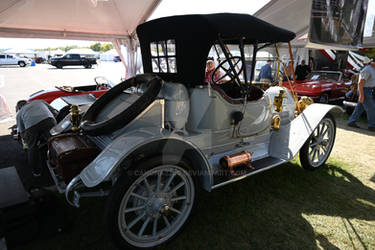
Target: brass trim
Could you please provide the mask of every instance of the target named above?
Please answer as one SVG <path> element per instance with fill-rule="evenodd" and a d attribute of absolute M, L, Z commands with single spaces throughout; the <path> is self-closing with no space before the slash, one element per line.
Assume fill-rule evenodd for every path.
<path fill-rule="evenodd" d="M 276 130 L 280 130 L 281 117 L 279 115 L 275 115 L 272 119 L 272 128 Z"/>

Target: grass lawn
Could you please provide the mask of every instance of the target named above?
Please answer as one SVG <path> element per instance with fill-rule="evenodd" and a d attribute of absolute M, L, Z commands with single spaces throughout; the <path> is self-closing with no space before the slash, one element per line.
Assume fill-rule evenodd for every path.
<path fill-rule="evenodd" d="M 182 233 L 173 241 L 159 249 L 303 249 L 375 249 L 375 190 L 364 184 L 373 180 L 360 180 L 355 177 L 357 169 L 353 169 L 341 162 L 331 159 L 326 166 L 316 171 L 311 172 L 303 170 L 296 160 L 236 183 L 221 188 L 209 193 L 201 192 L 196 212 L 191 221 Z M 56 250 L 63 249 L 115 249 L 105 232 L 102 216 L 103 214 L 104 199 L 84 200 L 80 209 L 70 208 L 74 224 L 69 231 L 46 239 L 38 239 L 26 245 L 20 246 L 14 249 L 41 250 L 52 249 Z"/>

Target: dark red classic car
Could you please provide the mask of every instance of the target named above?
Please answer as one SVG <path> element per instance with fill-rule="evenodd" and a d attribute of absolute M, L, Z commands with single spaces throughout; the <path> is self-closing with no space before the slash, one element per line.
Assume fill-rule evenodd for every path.
<path fill-rule="evenodd" d="M 57 87 L 47 90 L 42 90 L 35 93 L 31 95 L 27 100 L 29 102 L 36 100 L 43 100 L 49 103 L 56 99 L 60 97 L 67 96 L 84 95 L 91 94 L 98 98 L 104 94 L 106 91 L 115 85 L 103 77 L 97 77 L 93 80 L 95 80 L 96 85 L 89 85 L 73 87 L 71 86 L 65 86 Z"/>
<path fill-rule="evenodd" d="M 326 103 L 337 100 L 344 99 L 346 93 L 349 89 L 351 84 L 351 80 L 344 78 L 344 74 L 339 71 L 313 71 L 308 75 L 306 80 L 300 81 L 296 81 L 297 91 L 299 97 L 303 96 L 307 96 L 312 98 L 315 102 Z M 289 82 L 283 82 L 283 86 L 289 89 L 291 89 Z"/>

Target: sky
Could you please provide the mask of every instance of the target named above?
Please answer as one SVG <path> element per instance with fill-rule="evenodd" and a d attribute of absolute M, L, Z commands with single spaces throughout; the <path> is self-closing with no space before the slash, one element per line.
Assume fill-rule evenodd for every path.
<path fill-rule="evenodd" d="M 242 13 L 253 14 L 270 0 L 190 0 L 186 1 L 176 0 L 162 0 L 161 4 L 157 8 L 152 15 L 150 19 L 166 16 L 186 14 L 196 14 L 226 12 Z M 0 38 L 0 49 L 12 48 L 21 49 L 31 49 L 52 47 L 52 48 L 72 45 L 76 45 L 80 47 L 87 47 L 96 42 L 92 41 L 59 40 L 53 39 L 32 39 L 10 38 Z"/>
<path fill-rule="evenodd" d="M 188 14 L 201 14 L 225 12 L 240 13 L 253 14 L 271 0 L 189 0 L 185 1 L 179 0 L 162 0 L 160 4 L 151 16 L 149 20 L 165 16 Z M 38 48 L 59 47 L 71 45 L 76 45 L 82 47 L 87 47 L 96 42 L 94 41 L 82 41 L 66 40 L 44 39 L 32 39 L 10 38 L 0 38 L 0 49 L 12 48 L 21 49 L 34 49 Z M 375 17 L 375 0 L 369 0 L 367 19 L 370 21 L 366 23 L 365 36 L 371 35 Z"/>

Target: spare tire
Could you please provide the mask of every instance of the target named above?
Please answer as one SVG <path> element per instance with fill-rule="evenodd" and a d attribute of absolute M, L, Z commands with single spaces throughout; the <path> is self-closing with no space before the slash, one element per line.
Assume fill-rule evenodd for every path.
<path fill-rule="evenodd" d="M 155 100 L 161 88 L 163 81 L 158 76 L 151 74 L 144 74 L 142 75 L 138 75 L 132 78 L 126 80 L 113 87 L 92 104 L 84 115 L 80 126 L 84 133 L 90 135 L 98 135 L 110 133 L 123 127 L 133 120 Z M 124 110 L 115 116 L 109 119 L 103 121 L 97 122 L 95 120 L 97 116 L 103 108 L 117 96 L 121 94 L 124 90 L 142 84 L 146 84 L 147 89 L 137 100 Z"/>

